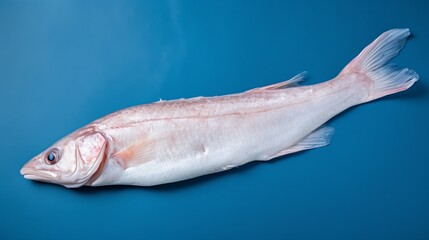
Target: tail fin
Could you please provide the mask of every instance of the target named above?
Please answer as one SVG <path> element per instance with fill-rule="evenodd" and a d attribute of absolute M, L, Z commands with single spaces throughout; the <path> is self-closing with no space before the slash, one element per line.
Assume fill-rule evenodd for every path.
<path fill-rule="evenodd" d="M 366 101 L 371 101 L 387 95 L 403 91 L 411 87 L 419 78 L 418 74 L 407 68 L 402 69 L 392 64 L 388 64 L 391 59 L 398 55 L 399 52 L 405 44 L 410 33 L 409 29 L 393 29 L 383 33 L 369 45 L 354 59 L 344 68 L 341 74 L 356 73 L 363 74 L 372 81 L 372 84 L 369 97 Z"/>

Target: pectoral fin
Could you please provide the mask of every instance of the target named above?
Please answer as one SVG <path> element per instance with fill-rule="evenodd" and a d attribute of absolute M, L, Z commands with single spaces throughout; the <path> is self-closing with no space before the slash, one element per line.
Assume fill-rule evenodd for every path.
<path fill-rule="evenodd" d="M 112 157 L 119 161 L 124 168 L 124 169 L 132 167 L 153 160 L 155 156 L 155 140 L 149 137 L 145 137 L 138 141 L 133 144 L 126 147 L 113 155 Z"/>

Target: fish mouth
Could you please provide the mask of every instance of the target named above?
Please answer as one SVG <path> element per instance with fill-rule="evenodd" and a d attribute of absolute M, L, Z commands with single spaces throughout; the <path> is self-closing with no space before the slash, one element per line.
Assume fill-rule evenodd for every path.
<path fill-rule="evenodd" d="M 59 175 L 55 173 L 50 171 L 36 170 L 31 167 L 25 166 L 19 172 L 27 179 L 45 182 L 54 182 L 57 180 L 58 180 Z"/>

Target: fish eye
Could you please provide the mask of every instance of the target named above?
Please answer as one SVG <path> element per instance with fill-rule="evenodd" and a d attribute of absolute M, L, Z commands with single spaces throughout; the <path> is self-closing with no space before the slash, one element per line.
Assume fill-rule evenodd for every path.
<path fill-rule="evenodd" d="M 45 162 L 52 165 L 53 164 L 57 163 L 60 159 L 60 151 L 58 149 L 54 148 L 54 149 L 49 150 L 45 156 Z"/>

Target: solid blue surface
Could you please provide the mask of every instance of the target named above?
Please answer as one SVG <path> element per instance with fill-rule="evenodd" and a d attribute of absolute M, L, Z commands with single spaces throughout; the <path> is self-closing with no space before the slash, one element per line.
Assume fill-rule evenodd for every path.
<path fill-rule="evenodd" d="M 429 45 L 429 8 L 423 1 L 269 1 L 0 1 L 0 93 L 1 125 L 0 239 L 186 239 L 429 239 L 429 161 L 428 154 L 429 118 L 428 67 Z M 18 172 L 24 163 L 70 132 L 104 115 L 123 108 L 164 99 L 229 94 L 282 81 L 304 70 L 310 73 L 309 84 L 325 81 L 333 77 L 368 44 L 384 31 L 397 27 L 409 27 L 414 35 L 395 62 L 418 72 L 421 79 L 409 91 L 354 108 L 329 123 L 337 130 L 329 146 L 281 158 L 271 162 L 250 164 L 227 172 L 169 185 L 150 188 L 126 187 L 85 188 L 74 190 L 24 179 Z"/>

